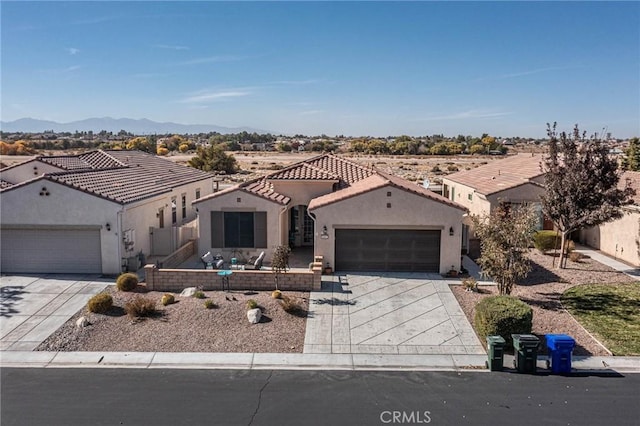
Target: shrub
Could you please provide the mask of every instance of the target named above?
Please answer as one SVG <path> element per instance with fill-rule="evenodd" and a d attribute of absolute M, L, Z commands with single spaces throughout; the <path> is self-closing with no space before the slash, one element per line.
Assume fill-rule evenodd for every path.
<path fill-rule="evenodd" d="M 299 301 L 293 298 L 289 297 L 283 295 L 281 299 L 280 298 L 280 303 L 284 311 L 290 314 L 298 316 L 306 316 L 306 312 L 303 308 Z"/>
<path fill-rule="evenodd" d="M 581 261 L 583 257 L 583 256 L 581 253 L 572 251 L 572 252 L 569 253 L 569 258 L 572 262 L 576 262 L 577 263 Z"/>
<path fill-rule="evenodd" d="M 161 302 L 164 306 L 175 303 L 175 298 L 173 294 L 169 293 L 165 293 L 162 297 Z"/>
<path fill-rule="evenodd" d="M 105 293 L 101 293 L 94 296 L 88 301 L 87 307 L 90 312 L 97 313 L 104 313 L 108 311 L 113 305 L 113 300 L 110 295 Z"/>
<path fill-rule="evenodd" d="M 141 296 L 137 296 L 131 301 L 126 303 L 124 308 L 126 313 L 131 317 L 145 317 L 150 316 L 156 313 L 155 302 L 147 298 Z"/>
<path fill-rule="evenodd" d="M 208 309 L 215 309 L 219 306 L 213 301 L 214 300 L 208 299 L 204 301 L 204 306 Z"/>
<path fill-rule="evenodd" d="M 282 294 L 280 290 L 275 290 L 271 293 L 271 297 L 275 299 L 280 299 L 282 296 Z"/>
<path fill-rule="evenodd" d="M 119 291 L 133 291 L 137 287 L 138 283 L 138 276 L 133 273 L 126 273 L 121 275 L 117 278 L 116 285 Z"/>
<path fill-rule="evenodd" d="M 516 298 L 508 296 L 493 296 L 482 299 L 476 306 L 476 311 L 474 321 L 475 327 L 482 341 L 489 335 L 500 335 L 506 340 L 508 348 L 512 346 L 511 334 L 523 334 L 530 333 L 532 329 L 533 312 L 530 306 Z"/>
<path fill-rule="evenodd" d="M 195 291 L 193 295 L 194 298 L 203 299 L 207 297 L 203 291 Z"/>
<path fill-rule="evenodd" d="M 246 308 L 249 310 L 254 309 L 258 307 L 258 303 L 253 299 L 249 299 L 246 304 Z"/>
<path fill-rule="evenodd" d="M 561 240 L 559 233 L 555 231 L 549 230 L 543 230 L 537 231 L 534 235 L 534 247 L 543 253 L 546 253 L 547 251 L 560 248 Z"/>
<path fill-rule="evenodd" d="M 447 166 L 447 170 L 451 172 L 455 172 L 459 170 L 457 166 L 453 164 L 451 164 Z"/>
<path fill-rule="evenodd" d="M 161 156 L 165 156 L 168 155 L 169 151 L 166 147 L 158 147 L 156 151 L 157 155 Z"/>
<path fill-rule="evenodd" d="M 464 279 L 463 279 L 462 283 L 464 288 L 468 291 L 473 291 L 477 290 L 477 280 L 473 277 L 468 277 Z"/>

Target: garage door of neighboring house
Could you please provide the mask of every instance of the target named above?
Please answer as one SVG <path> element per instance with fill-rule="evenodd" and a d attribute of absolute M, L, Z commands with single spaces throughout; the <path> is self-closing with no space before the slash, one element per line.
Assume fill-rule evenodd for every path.
<path fill-rule="evenodd" d="M 1 248 L 1 260 L 0 269 L 5 273 L 102 273 L 100 234 L 99 229 L 3 229 L 0 234 Z"/>
<path fill-rule="evenodd" d="M 406 271 L 439 272 L 440 266 L 440 230 L 406 230 L 384 229 L 336 229 L 335 254 L 337 271 Z"/>

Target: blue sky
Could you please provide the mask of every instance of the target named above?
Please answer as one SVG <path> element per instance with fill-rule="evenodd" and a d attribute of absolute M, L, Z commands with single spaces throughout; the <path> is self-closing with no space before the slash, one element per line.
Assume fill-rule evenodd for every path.
<path fill-rule="evenodd" d="M 576 123 L 590 133 L 606 129 L 618 138 L 640 135 L 640 3 L 545 2 L 401 3 L 358 2 L 217 3 L 213 2 L 1 2 L 1 118 L 5 121 L 28 117 L 64 122 L 93 117 L 112 116 L 235 127 L 246 126 L 293 134 L 396 135 L 457 134 L 542 137 L 546 122 L 558 121 L 560 129 L 568 130 Z"/>

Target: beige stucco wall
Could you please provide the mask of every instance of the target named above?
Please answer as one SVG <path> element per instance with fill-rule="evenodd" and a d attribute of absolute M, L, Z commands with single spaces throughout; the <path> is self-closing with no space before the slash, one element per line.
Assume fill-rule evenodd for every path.
<path fill-rule="evenodd" d="M 278 245 L 287 244 L 285 225 L 286 213 L 286 207 L 257 196 L 239 190 L 234 191 L 197 203 L 198 213 L 198 224 L 200 236 L 197 253 L 202 254 L 210 251 L 214 254 L 220 253 L 228 260 L 231 256 L 231 248 L 212 247 L 211 236 L 211 211 L 244 211 L 248 212 L 259 211 L 265 211 L 267 215 L 267 248 L 265 252 L 265 261 L 270 261 L 274 248 Z M 243 254 L 246 258 L 257 254 L 264 249 L 242 249 Z"/>
<path fill-rule="evenodd" d="M 469 210 L 469 214 L 481 216 L 489 214 L 491 206 L 489 202 L 484 195 L 476 193 L 474 189 L 468 186 L 453 182 L 445 178 L 443 180 L 443 185 L 447 185 L 449 192 L 449 196 L 448 198 L 463 206 Z M 468 199 L 470 195 L 472 199 Z"/>
<path fill-rule="evenodd" d="M 640 210 L 636 208 L 635 210 L 627 210 L 627 213 L 621 219 L 595 227 L 579 231 L 579 239 L 582 243 L 598 249 L 607 254 L 630 264 L 636 267 L 640 267 Z"/>
<path fill-rule="evenodd" d="M 0 171 L 0 176 L 2 180 L 16 184 L 30 180 L 47 173 L 59 172 L 64 170 L 36 160 L 37 161 L 30 161 L 5 170 Z"/>
<path fill-rule="evenodd" d="M 303 180 L 299 181 L 285 180 L 273 180 L 272 183 L 275 192 L 285 195 L 291 198 L 290 205 L 308 205 L 312 199 L 332 192 L 333 186 L 336 181 L 317 181 Z"/>
<path fill-rule="evenodd" d="M 141 251 L 148 256 L 151 252 L 151 239 L 150 228 L 159 226 L 160 220 L 157 215 L 162 209 L 164 217 L 164 227 L 180 226 L 195 219 L 197 214 L 192 203 L 195 199 L 195 190 L 200 189 L 200 198 L 213 193 L 212 180 L 205 180 L 176 187 L 170 192 L 146 199 L 127 205 L 122 220 L 122 230 L 135 229 L 135 244 L 131 250 L 127 252 L 123 249 L 123 257 L 132 256 Z M 177 213 L 177 221 L 175 225 L 172 224 L 171 198 L 176 197 Z M 186 196 L 186 219 L 182 219 L 182 211 L 181 196 L 184 192 Z"/>
<path fill-rule="evenodd" d="M 1 226 L 10 226 L 23 225 L 32 228 L 51 226 L 59 227 L 90 226 L 100 226 L 101 249 L 102 255 L 102 273 L 107 274 L 119 274 L 120 268 L 119 241 L 116 224 L 121 206 L 116 203 L 79 191 L 70 188 L 60 184 L 44 180 L 38 180 L 16 189 L 2 192 L 0 196 Z M 44 186 L 49 193 L 49 197 L 39 195 Z M 106 223 L 110 223 L 111 231 L 106 230 Z"/>
<path fill-rule="evenodd" d="M 487 199 L 493 207 L 497 206 L 500 201 L 514 203 L 534 203 L 540 201 L 540 197 L 544 192 L 544 188 L 530 183 L 529 183 L 513 188 L 512 188 L 489 195 Z"/>
<path fill-rule="evenodd" d="M 452 265 L 456 268 L 460 269 L 462 218 L 464 211 L 436 201 L 430 200 L 404 190 L 388 186 L 335 203 L 320 207 L 312 211 L 316 218 L 315 242 L 315 255 L 323 255 L 325 263 L 335 266 L 335 229 L 340 228 L 417 229 L 442 229 L 440 251 L 441 255 L 440 272 L 444 274 L 450 270 Z M 328 227 L 329 239 L 321 239 L 319 233 L 323 226 Z M 449 230 L 452 226 L 454 230 L 454 236 L 449 236 Z M 391 197 L 387 196 L 387 191 L 391 191 Z M 391 207 L 387 209 L 387 203 L 391 203 Z"/>

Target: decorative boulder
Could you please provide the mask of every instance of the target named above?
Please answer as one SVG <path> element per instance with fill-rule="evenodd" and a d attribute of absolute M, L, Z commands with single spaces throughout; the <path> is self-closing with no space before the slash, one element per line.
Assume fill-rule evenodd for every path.
<path fill-rule="evenodd" d="M 256 309 L 251 309 L 247 311 L 247 317 L 250 323 L 252 324 L 256 324 L 260 321 L 261 317 L 261 309 L 259 308 L 254 308 Z"/>
<path fill-rule="evenodd" d="M 189 288 L 185 288 L 180 294 L 181 297 L 192 297 L 197 290 L 196 287 L 187 287 Z"/>
<path fill-rule="evenodd" d="M 83 316 L 79 318 L 78 319 L 76 322 L 76 326 L 79 328 L 83 328 L 88 326 L 89 324 L 89 322 L 87 318 Z"/>

